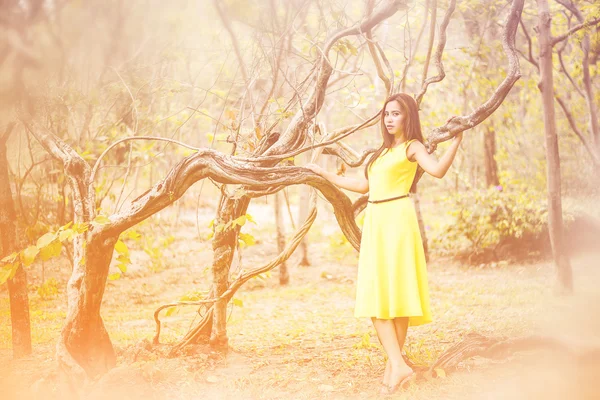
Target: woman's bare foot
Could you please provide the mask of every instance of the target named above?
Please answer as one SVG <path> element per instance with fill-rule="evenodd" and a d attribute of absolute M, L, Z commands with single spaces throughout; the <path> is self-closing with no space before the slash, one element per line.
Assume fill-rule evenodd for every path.
<path fill-rule="evenodd" d="M 389 386 L 391 370 L 392 368 L 391 361 L 388 359 L 386 363 L 382 385 L 380 392 L 381 395 L 385 395 L 389 393 Z"/>
<path fill-rule="evenodd" d="M 401 365 L 391 365 L 391 369 L 389 377 L 388 388 L 388 394 L 391 394 L 395 392 L 408 380 L 413 376 L 414 372 L 408 365 L 405 364 Z"/>

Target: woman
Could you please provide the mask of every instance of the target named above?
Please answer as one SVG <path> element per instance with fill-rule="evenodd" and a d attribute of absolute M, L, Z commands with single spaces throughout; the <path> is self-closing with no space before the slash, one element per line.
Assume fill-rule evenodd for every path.
<path fill-rule="evenodd" d="M 428 153 L 424 145 L 416 101 L 409 95 L 400 93 L 388 97 L 381 112 L 381 128 L 383 143 L 370 159 L 365 168 L 365 177 L 356 179 L 343 177 L 324 170 L 316 164 L 305 166 L 340 188 L 360 193 L 369 193 L 369 200 L 365 213 L 359 260 L 355 312 L 355 317 L 370 317 L 388 358 L 383 379 L 382 393 L 387 394 L 395 391 L 414 376 L 414 372 L 405 362 L 401 353 L 405 340 L 408 327 L 431 322 L 425 257 L 415 210 L 409 194 L 418 166 L 434 177 L 441 178 L 445 175 L 454 159 L 463 134 L 456 135 L 446 153 L 438 160 Z"/>

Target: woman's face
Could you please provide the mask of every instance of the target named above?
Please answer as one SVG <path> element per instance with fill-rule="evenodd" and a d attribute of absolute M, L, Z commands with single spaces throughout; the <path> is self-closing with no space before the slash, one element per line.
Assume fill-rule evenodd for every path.
<path fill-rule="evenodd" d="M 389 134 L 396 135 L 402 132 L 404 125 L 406 114 L 404 109 L 398 101 L 394 100 L 386 104 L 384 114 L 384 123 L 387 130 Z"/>

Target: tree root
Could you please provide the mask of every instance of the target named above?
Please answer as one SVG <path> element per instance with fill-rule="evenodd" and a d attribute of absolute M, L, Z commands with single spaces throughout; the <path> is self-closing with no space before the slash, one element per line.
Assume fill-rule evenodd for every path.
<path fill-rule="evenodd" d="M 457 369 L 459 363 L 473 357 L 478 356 L 498 360 L 505 359 L 518 352 L 538 350 L 544 349 L 553 350 L 577 356 L 579 356 L 569 344 L 557 339 L 545 336 L 532 335 L 523 337 L 511 338 L 495 338 L 487 337 L 477 333 L 469 333 L 464 340 L 451 347 L 438 357 L 437 361 L 429 367 L 417 366 L 415 367 L 418 372 L 423 372 L 435 377 L 437 369 L 450 370 Z M 600 356 L 600 349 L 591 352 L 591 353 Z M 590 352 L 582 352 L 580 356 L 587 357 Z"/>

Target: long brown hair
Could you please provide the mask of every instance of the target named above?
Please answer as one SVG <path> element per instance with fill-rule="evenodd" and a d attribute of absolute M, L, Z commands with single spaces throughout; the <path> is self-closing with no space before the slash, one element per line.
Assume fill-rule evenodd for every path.
<path fill-rule="evenodd" d="M 397 93 L 387 98 L 380 112 L 380 126 L 383 142 L 381 146 L 371 157 L 367 163 L 365 169 L 365 177 L 368 178 L 368 170 L 371 165 L 386 149 L 390 149 L 392 147 L 394 140 L 394 136 L 387 131 L 385 124 L 385 109 L 388 103 L 394 101 L 398 102 L 405 112 L 406 116 L 402 129 L 406 136 L 406 141 L 415 139 L 423 143 L 423 138 L 417 104 L 413 97 L 405 93 Z"/>

